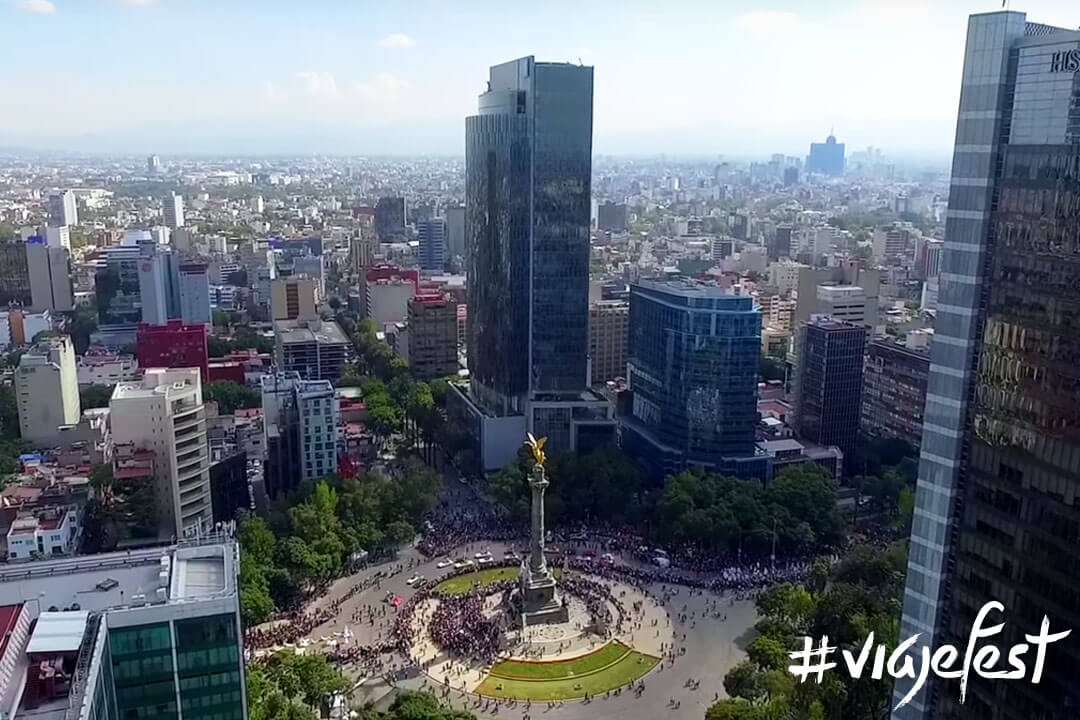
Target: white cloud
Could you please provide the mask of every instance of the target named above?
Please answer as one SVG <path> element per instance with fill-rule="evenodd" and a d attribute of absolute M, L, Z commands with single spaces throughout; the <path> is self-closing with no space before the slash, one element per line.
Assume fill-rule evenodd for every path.
<path fill-rule="evenodd" d="M 379 72 L 372 81 L 354 83 L 352 90 L 362 99 L 369 102 L 378 102 L 382 103 L 394 101 L 401 97 L 409 87 L 407 81 L 391 73 L 385 72 Z"/>
<path fill-rule="evenodd" d="M 739 27 L 753 32 L 764 33 L 786 30 L 792 28 L 798 24 L 798 17 L 793 13 L 785 11 L 777 11 L 766 10 L 743 13 L 738 19 Z"/>
<path fill-rule="evenodd" d="M 20 0 L 16 3 L 16 7 L 25 11 L 40 14 L 52 14 L 56 12 L 56 5 L 50 0 Z"/>
<path fill-rule="evenodd" d="M 341 94 L 338 88 L 336 79 L 331 72 L 302 71 L 296 73 L 296 77 L 302 81 L 306 92 L 309 97 L 322 100 L 337 100 L 341 98 Z"/>
<path fill-rule="evenodd" d="M 382 48 L 391 49 L 408 49 L 415 46 L 415 40 L 405 34 L 399 33 L 393 33 L 380 40 L 379 44 Z"/>
<path fill-rule="evenodd" d="M 277 104 L 285 102 L 287 98 L 281 91 L 276 84 L 270 81 L 264 81 L 262 88 L 262 97 L 264 101 L 273 104 Z"/>
<path fill-rule="evenodd" d="M 930 6 L 920 0 L 867 0 L 853 8 L 853 15 L 856 22 L 890 26 L 900 23 L 908 23 L 922 21 L 930 15 Z"/>

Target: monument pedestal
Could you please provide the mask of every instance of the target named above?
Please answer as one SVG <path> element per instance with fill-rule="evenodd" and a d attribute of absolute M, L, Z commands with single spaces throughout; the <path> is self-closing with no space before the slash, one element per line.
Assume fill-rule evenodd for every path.
<path fill-rule="evenodd" d="M 521 577 L 522 627 L 543 624 L 566 623 L 569 616 L 568 609 L 559 598 L 554 577 L 546 568 L 534 573 L 528 566 L 527 561 L 522 566 Z"/>

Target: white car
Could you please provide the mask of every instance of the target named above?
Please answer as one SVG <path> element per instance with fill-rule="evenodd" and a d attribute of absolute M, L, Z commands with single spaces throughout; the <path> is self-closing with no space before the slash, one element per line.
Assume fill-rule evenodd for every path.
<path fill-rule="evenodd" d="M 417 574 L 413 576 L 407 580 L 407 585 L 412 586 L 420 582 L 424 579 L 422 575 Z"/>
<path fill-rule="evenodd" d="M 470 567 L 474 565 L 473 561 L 468 559 L 463 559 L 454 563 L 454 569 L 464 569 Z"/>
<path fill-rule="evenodd" d="M 436 567 L 440 569 L 446 568 L 452 564 L 448 559 L 443 559 L 437 562 Z"/>
<path fill-rule="evenodd" d="M 482 551 L 474 554 L 474 558 L 478 560 L 490 557 L 491 553 L 488 551 Z"/>

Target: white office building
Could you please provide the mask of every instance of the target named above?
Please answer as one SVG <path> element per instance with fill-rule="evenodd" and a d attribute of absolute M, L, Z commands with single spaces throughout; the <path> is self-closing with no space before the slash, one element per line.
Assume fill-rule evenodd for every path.
<path fill-rule="evenodd" d="M 165 226 L 173 230 L 184 226 L 184 203 L 182 195 L 171 193 L 164 201 L 163 214 Z"/>
<path fill-rule="evenodd" d="M 114 443 L 132 443 L 155 453 L 154 469 L 164 534 L 181 537 L 199 530 L 205 531 L 212 526 L 211 500 L 205 415 L 199 368 L 163 369 L 146 369 L 142 382 L 117 384 L 110 402 L 110 421 Z"/>
<path fill-rule="evenodd" d="M 78 424 L 80 416 L 80 402 L 74 349 L 70 336 L 60 336 L 49 338 L 37 344 L 22 356 L 15 374 L 15 385 L 21 437 L 39 447 L 47 447 L 56 443 L 59 435 L 58 427 Z"/>

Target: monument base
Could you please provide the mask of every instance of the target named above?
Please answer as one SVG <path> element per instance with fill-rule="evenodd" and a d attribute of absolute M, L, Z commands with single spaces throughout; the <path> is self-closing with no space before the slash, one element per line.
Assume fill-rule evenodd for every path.
<path fill-rule="evenodd" d="M 521 577 L 521 588 L 522 626 L 525 627 L 542 624 L 566 623 L 569 618 L 568 609 L 558 595 L 554 577 L 546 568 L 534 574 L 527 565 L 523 565 Z"/>

